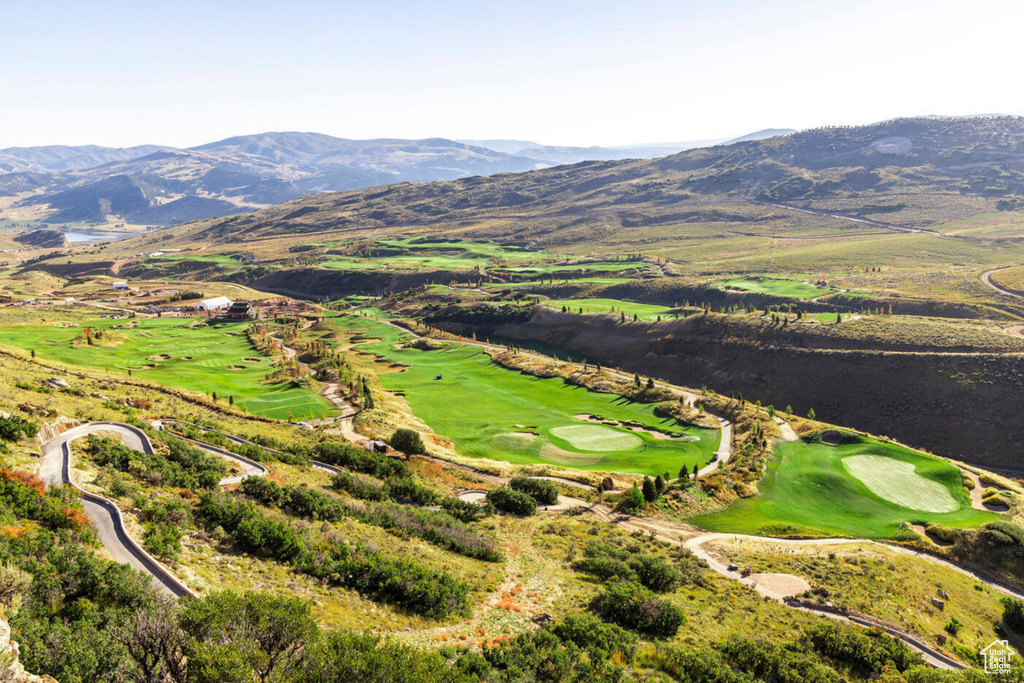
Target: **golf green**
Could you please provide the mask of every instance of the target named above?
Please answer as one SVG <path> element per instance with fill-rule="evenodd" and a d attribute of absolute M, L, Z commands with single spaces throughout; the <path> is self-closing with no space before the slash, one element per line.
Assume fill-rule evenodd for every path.
<path fill-rule="evenodd" d="M 268 384 L 263 381 L 272 368 L 270 359 L 259 355 L 251 345 L 245 334 L 247 323 L 227 323 L 211 325 L 201 321 L 177 318 L 159 318 L 132 321 L 103 319 L 72 323 L 65 327 L 60 323 L 44 325 L 6 325 L 0 338 L 0 342 L 27 350 L 34 350 L 38 358 L 113 371 L 131 372 L 134 377 L 183 389 L 216 394 L 223 400 L 233 395 L 236 405 L 251 413 L 279 419 L 293 418 L 299 420 L 333 414 L 332 405 L 315 393 L 291 383 Z M 88 327 L 123 337 L 123 341 L 115 346 L 72 344 Z"/>
<path fill-rule="evenodd" d="M 756 496 L 738 500 L 724 511 L 692 518 L 691 522 L 711 531 L 753 534 L 830 535 L 876 538 L 893 538 L 902 523 L 938 523 L 952 527 L 974 527 L 999 518 L 996 514 L 972 509 L 958 469 L 948 462 L 902 447 L 863 437 L 852 443 L 836 446 L 798 441 L 780 443 Z"/>
<path fill-rule="evenodd" d="M 653 404 L 632 403 L 617 395 L 599 393 L 567 384 L 558 378 L 541 379 L 496 365 L 479 347 L 452 343 L 434 351 L 394 347 L 401 337 L 394 328 L 370 321 L 351 318 L 341 324 L 352 329 L 365 329 L 363 348 L 407 367 L 402 371 L 379 376 L 383 388 L 402 393 L 415 414 L 437 432 L 453 440 L 460 454 L 524 464 L 550 463 L 574 468 L 656 475 L 667 472 L 675 476 L 682 466 L 705 465 L 719 444 L 719 430 L 683 427 L 653 415 Z M 648 430 L 664 432 L 658 436 L 645 431 L 592 423 L 576 416 L 593 414 L 614 421 L 636 421 Z"/>

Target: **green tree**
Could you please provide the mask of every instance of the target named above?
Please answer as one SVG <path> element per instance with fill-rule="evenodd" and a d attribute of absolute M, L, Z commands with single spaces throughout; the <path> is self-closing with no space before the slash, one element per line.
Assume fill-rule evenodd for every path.
<path fill-rule="evenodd" d="M 666 482 L 662 475 L 658 474 L 654 480 L 655 490 L 659 496 L 663 494 L 667 487 Z"/>
<path fill-rule="evenodd" d="M 640 388 L 641 386 L 641 379 L 638 373 L 636 373 L 634 377 L 634 384 L 635 388 Z"/>
<path fill-rule="evenodd" d="M 694 481 L 697 481 L 699 476 L 699 467 L 697 463 L 695 463 L 693 467 L 693 477 Z"/>
<path fill-rule="evenodd" d="M 654 502 L 659 496 L 655 483 L 649 476 L 645 476 L 642 485 L 642 495 L 647 502 Z"/>
<path fill-rule="evenodd" d="M 628 510 L 635 512 L 640 510 L 643 506 L 644 502 L 644 496 L 634 481 L 632 488 L 628 491 L 627 497 L 623 503 L 623 507 Z"/>
<path fill-rule="evenodd" d="M 653 390 L 655 387 L 654 379 L 649 377 L 646 384 L 646 389 L 649 390 Z"/>
<path fill-rule="evenodd" d="M 408 455 L 425 453 L 425 446 L 419 433 L 414 430 L 405 428 L 400 428 L 395 430 L 389 442 L 392 447 Z"/>
<path fill-rule="evenodd" d="M 253 592 L 242 595 L 229 591 L 211 593 L 202 599 L 186 601 L 178 620 L 187 637 L 188 679 L 197 683 L 247 683 L 253 681 L 282 683 L 301 680 L 298 673 L 319 633 L 307 602 L 295 597 Z"/>
<path fill-rule="evenodd" d="M 808 410 L 807 417 L 812 420 L 816 419 L 816 414 L 813 408 L 812 408 Z"/>

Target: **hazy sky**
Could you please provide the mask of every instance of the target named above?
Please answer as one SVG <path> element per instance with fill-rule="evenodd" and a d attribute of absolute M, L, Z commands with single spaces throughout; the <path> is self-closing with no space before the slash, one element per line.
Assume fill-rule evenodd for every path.
<path fill-rule="evenodd" d="M 1024 113 L 1024 88 L 1019 87 L 1022 4 L 1017 0 L 616 1 L 506 0 L 447 1 L 378 0 L 201 2 L 0 0 L 0 146 L 91 143 L 116 146 L 149 143 L 188 146 L 239 134 L 276 130 L 316 131 L 351 138 L 389 137 L 512 138 L 576 145 L 678 141 L 733 136 L 768 127 L 803 128 L 925 114 Z"/>

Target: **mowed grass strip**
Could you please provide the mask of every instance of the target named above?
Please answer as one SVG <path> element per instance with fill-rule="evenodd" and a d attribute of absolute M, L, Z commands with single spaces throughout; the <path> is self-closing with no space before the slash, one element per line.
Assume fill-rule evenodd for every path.
<path fill-rule="evenodd" d="M 581 307 L 584 313 L 617 315 L 624 314 L 631 319 L 635 314 L 638 318 L 647 319 L 654 319 L 660 316 L 666 317 L 671 314 L 672 308 L 664 306 L 632 302 L 614 299 L 592 298 L 587 299 L 553 300 L 544 303 L 557 308 L 567 307 L 570 312 L 578 313 Z"/>
<path fill-rule="evenodd" d="M 222 401 L 234 396 L 235 404 L 251 413 L 278 419 L 292 418 L 299 420 L 329 415 L 335 412 L 327 401 L 313 392 L 290 383 L 268 384 L 263 380 L 271 370 L 271 359 L 260 356 L 245 336 L 246 323 L 202 324 L 190 328 L 194 320 L 175 318 L 136 320 L 137 327 L 122 327 L 129 322 L 104 319 L 77 321 L 70 327 L 61 327 L 56 324 L 6 325 L 0 338 L 3 343 L 36 353 L 39 358 L 81 366 L 127 372 L 131 370 L 134 377 L 182 389 L 211 394 L 215 392 Z M 84 327 L 125 336 L 118 346 L 86 345 L 72 346 L 73 339 L 84 333 Z"/>
<path fill-rule="evenodd" d="M 723 288 L 754 292 L 776 296 L 792 298 L 809 299 L 829 294 L 832 290 L 824 288 L 819 288 L 805 282 L 782 278 L 762 277 L 736 277 L 712 283 Z"/>
<path fill-rule="evenodd" d="M 779 443 L 776 455 L 759 487 L 758 495 L 737 501 L 724 511 L 691 519 L 693 523 L 711 531 L 771 535 L 827 535 L 872 538 L 894 538 L 903 523 L 938 523 L 952 527 L 974 527 L 999 518 L 997 514 L 972 509 L 959 470 L 949 463 L 906 448 L 862 437 L 858 442 L 836 446 L 798 441 Z M 893 483 L 881 483 L 885 478 L 898 470 L 904 486 L 908 480 L 906 465 L 913 469 L 914 492 L 901 495 L 900 502 L 921 505 L 923 509 L 914 509 L 885 498 L 851 473 L 843 463 L 844 458 L 872 456 L 891 464 L 878 467 L 868 476 L 877 489 L 894 498 Z M 955 502 L 955 508 L 948 511 L 936 511 L 938 500 Z M 932 484 L 945 490 L 941 498 L 929 497 L 929 491 L 937 491 Z M 863 472 L 870 461 L 859 461 L 858 472 Z M 928 483 L 926 487 L 917 482 L 918 477 Z"/>
<path fill-rule="evenodd" d="M 402 392 L 414 413 L 435 431 L 453 440 L 460 454 L 524 464 L 549 463 L 585 469 L 644 474 L 677 473 L 681 467 L 707 464 L 721 437 L 718 430 L 682 427 L 653 415 L 653 404 L 631 403 L 616 395 L 599 393 L 568 385 L 558 378 L 541 379 L 497 366 L 479 347 L 452 344 L 434 352 L 394 347 L 402 336 L 393 328 L 369 321 L 350 318 L 339 323 L 350 329 L 366 329 L 362 337 L 382 339 L 359 346 L 406 367 L 405 371 L 380 375 L 380 382 L 385 389 Z M 595 414 L 615 421 L 634 420 L 649 428 L 695 437 L 693 441 L 662 439 L 620 427 L 588 424 L 574 415 Z M 559 437 L 558 428 L 583 428 L 566 432 L 570 439 Z M 521 436 L 527 432 L 537 436 Z"/>

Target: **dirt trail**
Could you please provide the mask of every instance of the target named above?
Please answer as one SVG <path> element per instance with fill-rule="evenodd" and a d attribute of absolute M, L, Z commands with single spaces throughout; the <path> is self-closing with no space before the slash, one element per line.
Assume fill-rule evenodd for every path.
<path fill-rule="evenodd" d="M 980 277 L 981 282 L 1001 295 L 1013 298 L 1024 300 L 1024 296 L 1005 289 L 994 283 L 991 278 L 992 275 L 1000 270 L 1004 270 L 1012 266 L 1002 268 L 994 269 L 984 272 Z"/>

